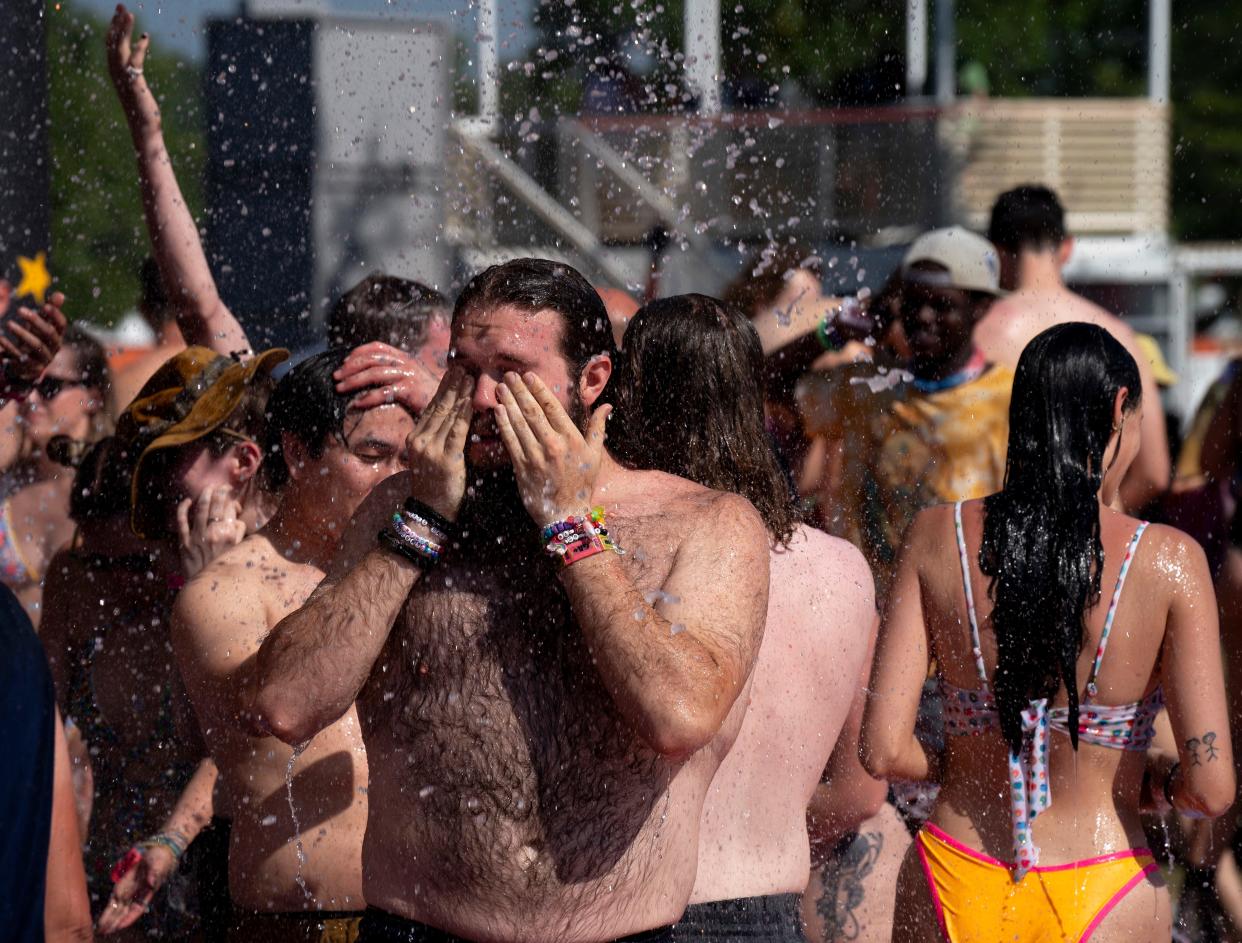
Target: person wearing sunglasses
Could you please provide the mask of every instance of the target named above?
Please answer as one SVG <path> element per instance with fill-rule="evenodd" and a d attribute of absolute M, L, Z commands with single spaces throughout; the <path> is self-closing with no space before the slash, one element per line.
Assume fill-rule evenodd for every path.
<path fill-rule="evenodd" d="M 16 461 L 6 472 L 0 509 L 0 579 L 17 595 L 36 627 L 40 621 L 43 578 L 52 555 L 72 536 L 73 526 L 68 513 L 69 497 L 74 475 L 71 456 L 103 436 L 109 374 L 104 349 L 94 338 L 76 326 L 69 326 L 59 349 L 38 378 L 22 383 L 23 394 L 17 413 Z"/>

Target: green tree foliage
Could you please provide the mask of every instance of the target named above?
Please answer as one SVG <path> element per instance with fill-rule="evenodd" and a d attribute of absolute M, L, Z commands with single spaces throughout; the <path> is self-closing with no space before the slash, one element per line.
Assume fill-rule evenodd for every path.
<path fill-rule="evenodd" d="M 50 267 L 58 288 L 66 294 L 69 315 L 107 325 L 134 308 L 138 292 L 138 268 L 150 249 L 142 217 L 135 160 L 128 131 L 107 74 L 104 44 L 107 22 L 69 2 L 48 3 L 47 25 L 52 183 L 52 251 Z M 161 102 L 165 134 L 190 209 L 197 214 L 202 204 L 201 183 L 204 149 L 200 117 L 201 90 L 199 64 L 181 60 L 156 48 L 148 56 L 144 71 Z"/>

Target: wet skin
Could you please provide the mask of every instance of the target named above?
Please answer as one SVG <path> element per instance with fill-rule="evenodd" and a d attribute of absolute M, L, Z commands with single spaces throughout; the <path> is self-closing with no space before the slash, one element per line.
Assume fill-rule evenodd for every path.
<path fill-rule="evenodd" d="M 711 776 L 738 729 L 766 602 L 767 544 L 759 517 L 746 502 L 664 474 L 626 471 L 606 456 L 591 491 L 570 503 L 607 506 L 609 528 L 629 552 L 586 560 L 561 574 L 544 555 L 491 414 L 501 399 L 511 412 L 519 373 L 537 376 L 564 414 L 584 416 L 608 378 L 607 361 L 587 368 L 575 386 L 561 351 L 559 315 L 504 308 L 463 316 L 454 327 L 454 361 L 470 372 L 474 439 L 466 446 L 468 498 L 460 510 L 461 543 L 424 577 L 375 548 L 375 532 L 411 490 L 411 476 L 401 475 L 376 489 L 350 526 L 361 542 L 303 610 L 279 625 L 259 655 L 267 673 L 259 711 L 276 719 L 286 741 L 297 740 L 354 697 L 370 763 L 370 812 L 362 859 L 367 904 L 477 940 L 596 942 L 673 922 L 683 912 L 694 878 L 701 804 Z M 616 689 L 606 688 L 602 672 L 628 666 Z M 402 600 L 382 596 L 390 585 L 414 586 Z"/>

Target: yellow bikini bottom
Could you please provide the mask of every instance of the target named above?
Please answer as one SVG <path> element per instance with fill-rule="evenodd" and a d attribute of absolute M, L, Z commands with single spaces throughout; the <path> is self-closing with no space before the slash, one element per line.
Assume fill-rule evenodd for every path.
<path fill-rule="evenodd" d="M 1033 868 L 1019 883 L 1012 882 L 1009 865 L 973 850 L 929 823 L 917 834 L 917 848 L 944 940 L 952 943 L 1060 943 L 1086 941 L 1114 907 L 1158 867 L 1149 849 L 1134 849 L 1059 865 Z"/>

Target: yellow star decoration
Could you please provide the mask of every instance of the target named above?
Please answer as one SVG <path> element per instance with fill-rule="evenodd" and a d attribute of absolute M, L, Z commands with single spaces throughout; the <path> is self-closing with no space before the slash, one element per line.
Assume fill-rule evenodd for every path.
<path fill-rule="evenodd" d="M 15 293 L 19 297 L 29 295 L 34 298 L 37 303 L 43 304 L 47 290 L 51 284 L 51 279 L 46 266 L 46 253 L 38 252 L 35 258 L 31 259 L 23 256 L 18 256 L 18 262 L 21 272 L 21 279 Z"/>

